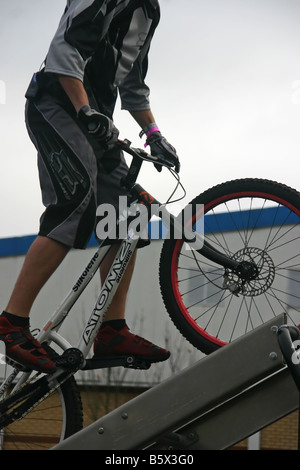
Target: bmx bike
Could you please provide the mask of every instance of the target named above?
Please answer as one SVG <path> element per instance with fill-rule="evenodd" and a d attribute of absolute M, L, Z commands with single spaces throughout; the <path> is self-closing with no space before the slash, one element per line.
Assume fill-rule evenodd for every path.
<path fill-rule="evenodd" d="M 153 156 L 141 149 L 133 148 L 128 140 L 118 141 L 120 148 L 132 157 L 128 172 L 122 183 L 129 193 L 128 206 L 122 220 L 126 222 L 127 229 L 106 280 L 101 287 L 95 306 L 87 322 L 84 326 L 78 344 L 70 344 L 59 332 L 71 309 L 91 280 L 111 247 L 106 239 L 102 242 L 69 292 L 41 330 L 37 338 L 52 354 L 58 366 L 54 374 L 42 374 L 24 369 L 16 363 L 7 365 L 7 376 L 3 378 L 0 388 L 0 418 L 1 440 L 14 439 L 15 434 L 22 435 L 22 448 L 30 448 L 32 441 L 38 447 L 37 441 L 44 436 L 45 447 L 50 447 L 81 429 L 82 425 L 82 407 L 80 393 L 74 377 L 76 371 L 118 366 L 141 369 L 148 369 L 151 364 L 133 357 L 117 357 L 107 360 L 89 358 L 89 352 L 126 267 L 140 240 L 140 234 L 133 230 L 130 221 L 142 207 L 148 221 L 152 218 L 154 206 L 158 207 L 161 220 L 168 220 L 169 236 L 165 237 L 160 257 L 159 276 L 162 297 L 167 311 L 178 330 L 193 346 L 208 355 L 280 313 L 285 312 L 292 326 L 299 322 L 300 292 L 298 288 L 300 279 L 300 195 L 297 191 L 277 182 L 259 179 L 239 179 L 220 184 L 203 192 L 189 203 L 190 211 L 184 211 L 175 218 L 167 209 L 168 202 L 162 205 L 138 184 L 137 180 L 142 164 L 148 162 L 168 168 L 181 187 L 179 176 L 172 167 L 172 163 Z M 26 422 L 36 423 L 36 437 L 26 433 Z M 56 424 L 54 435 L 51 426 L 54 419 Z"/>

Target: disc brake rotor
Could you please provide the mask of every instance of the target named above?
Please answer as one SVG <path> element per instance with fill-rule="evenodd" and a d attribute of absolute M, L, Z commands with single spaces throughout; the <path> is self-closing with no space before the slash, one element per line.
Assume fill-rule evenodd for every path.
<path fill-rule="evenodd" d="M 274 281 L 275 275 L 275 267 L 272 258 L 263 250 L 259 248 L 245 247 L 234 254 L 231 258 L 239 262 L 246 262 L 253 263 L 256 267 L 256 275 L 253 279 L 245 280 L 235 272 L 227 270 L 225 273 L 224 278 L 223 288 L 228 289 L 235 295 L 241 294 L 245 296 L 257 296 L 262 294 L 268 290 Z"/>

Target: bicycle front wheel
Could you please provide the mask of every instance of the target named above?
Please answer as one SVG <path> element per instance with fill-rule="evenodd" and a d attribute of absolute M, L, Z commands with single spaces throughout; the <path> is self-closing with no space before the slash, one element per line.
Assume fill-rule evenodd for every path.
<path fill-rule="evenodd" d="M 25 384 L 21 389 L 18 401 L 14 406 L 12 397 L 9 387 L 3 394 L 0 400 L 0 421 L 1 425 L 0 436 L 0 450 L 48 450 L 60 442 L 78 431 L 82 428 L 82 407 L 80 393 L 74 378 L 70 377 L 51 394 L 42 399 L 36 395 L 35 384 L 39 384 L 38 380 L 30 385 Z M 20 406 L 24 412 L 22 417 L 18 416 L 18 419 L 14 419 L 14 411 L 18 412 Z M 6 406 L 7 402 L 12 402 L 12 405 Z M 13 418 L 8 418 L 8 413 Z"/>
<path fill-rule="evenodd" d="M 160 258 L 160 283 L 163 299 L 168 312 L 175 325 L 191 344 L 206 354 L 210 353 L 230 342 L 281 313 L 285 313 L 291 324 L 298 325 L 300 321 L 300 193 L 282 184 L 266 180 L 254 179 L 243 179 L 223 183 L 206 191 L 194 199 L 190 204 L 193 209 L 191 223 L 193 227 L 204 214 L 204 238 L 221 253 L 239 262 L 249 262 L 256 265 L 256 276 L 246 281 L 233 271 L 206 259 L 199 250 L 194 250 L 182 240 L 165 240 Z M 197 211 L 195 205 L 203 205 L 202 209 Z"/>

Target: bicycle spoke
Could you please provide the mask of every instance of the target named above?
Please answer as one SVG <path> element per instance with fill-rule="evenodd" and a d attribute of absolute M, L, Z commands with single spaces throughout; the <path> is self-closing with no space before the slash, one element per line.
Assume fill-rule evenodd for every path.
<path fill-rule="evenodd" d="M 215 187 L 199 196 L 193 202 L 204 204 L 205 210 L 204 225 L 204 235 L 210 246 L 239 263 L 246 262 L 256 266 L 254 278 L 245 279 L 233 270 L 226 269 L 207 259 L 199 252 L 187 250 L 184 243 L 177 242 L 172 255 L 172 262 L 176 269 L 176 283 L 174 278 L 172 289 L 176 291 L 177 314 L 171 315 L 175 323 L 199 349 L 210 352 L 230 342 L 274 317 L 284 312 L 291 323 L 300 325 L 300 195 L 293 190 L 277 183 L 259 180 L 238 180 Z"/>

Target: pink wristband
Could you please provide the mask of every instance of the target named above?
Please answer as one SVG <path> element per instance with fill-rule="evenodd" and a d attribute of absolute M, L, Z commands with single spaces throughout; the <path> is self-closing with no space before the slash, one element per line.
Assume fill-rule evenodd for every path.
<path fill-rule="evenodd" d="M 160 132 L 159 128 L 157 127 L 152 127 L 151 129 L 146 132 L 146 134 L 147 138 L 153 133 L 156 132 Z M 147 139 L 146 142 L 144 145 L 144 149 L 145 148 L 148 146 Z"/>
<path fill-rule="evenodd" d="M 149 137 L 149 135 L 150 135 L 154 132 L 160 132 L 158 127 L 156 125 L 155 127 L 151 127 L 147 132 L 146 130 L 146 136 Z"/>
<path fill-rule="evenodd" d="M 152 123 L 147 126 L 143 128 L 139 135 L 141 138 L 143 134 L 145 134 L 147 138 L 153 133 L 156 132 L 160 132 L 159 128 L 157 127 L 156 123 Z M 147 140 L 146 143 L 144 145 L 145 149 L 147 146 Z"/>

